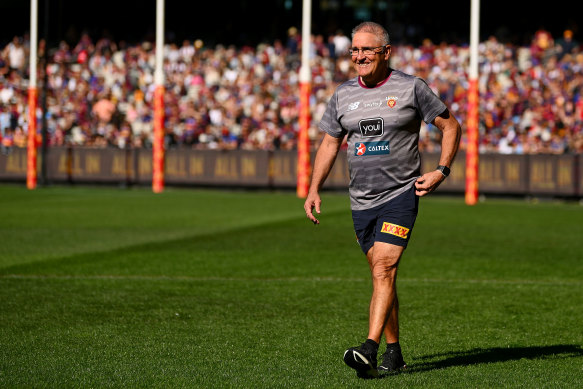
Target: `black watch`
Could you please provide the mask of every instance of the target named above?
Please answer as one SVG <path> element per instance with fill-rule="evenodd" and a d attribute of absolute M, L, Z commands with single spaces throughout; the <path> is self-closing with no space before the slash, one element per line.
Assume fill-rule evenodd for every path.
<path fill-rule="evenodd" d="M 448 177 L 450 173 L 450 168 L 446 166 L 442 165 L 438 165 L 436 169 L 437 170 L 438 170 L 442 173 L 444 177 Z"/>

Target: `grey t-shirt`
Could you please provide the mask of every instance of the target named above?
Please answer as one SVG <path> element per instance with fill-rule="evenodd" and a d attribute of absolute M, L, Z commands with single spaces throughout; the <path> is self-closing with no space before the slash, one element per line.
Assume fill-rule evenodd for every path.
<path fill-rule="evenodd" d="M 350 173 L 350 185 L 349 190 L 352 210 L 369 209 L 390 200 L 410 188 L 420 174 L 421 163 L 418 149 L 419 131 L 422 120 L 429 124 L 440 114 L 446 110 L 445 104 L 436 96 L 422 79 L 396 70 L 391 70 L 390 76 L 381 84 L 373 88 L 366 87 L 357 77 L 342 84 L 335 91 L 319 124 L 319 128 L 334 137 L 341 138 L 347 135 L 347 155 Z"/>

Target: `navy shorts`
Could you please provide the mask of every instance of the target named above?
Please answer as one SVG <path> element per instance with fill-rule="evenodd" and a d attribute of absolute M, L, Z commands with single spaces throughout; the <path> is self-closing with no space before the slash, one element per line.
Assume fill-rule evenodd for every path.
<path fill-rule="evenodd" d="M 391 200 L 371 209 L 352 211 L 352 215 L 357 239 L 363 251 L 366 255 L 373 246 L 375 241 L 379 241 L 406 247 L 411 236 L 412 231 L 418 212 L 419 197 L 415 193 L 415 186 L 413 185 L 410 189 Z"/>

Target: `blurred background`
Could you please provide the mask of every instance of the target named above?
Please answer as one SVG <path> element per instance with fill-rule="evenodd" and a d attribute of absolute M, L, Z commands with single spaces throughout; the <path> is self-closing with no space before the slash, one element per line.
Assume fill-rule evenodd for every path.
<path fill-rule="evenodd" d="M 166 0 L 164 60 L 165 86 L 164 137 L 167 180 L 195 184 L 294 185 L 299 119 L 299 70 L 302 41 L 301 34 L 302 0 L 192 2 Z M 36 113 L 39 145 L 43 144 L 43 181 L 115 180 L 146 184 L 151 178 L 155 47 L 155 0 L 98 1 L 40 0 L 38 22 L 39 54 L 39 106 Z M 479 63 L 479 149 L 482 154 L 515 156 L 553 155 L 562 157 L 545 159 L 485 157 L 481 159 L 480 186 L 503 192 L 528 193 L 540 182 L 539 191 L 583 196 L 583 161 L 579 156 L 583 151 L 583 56 L 576 7 L 568 2 L 488 0 L 481 3 Z M 393 46 L 391 66 L 423 78 L 464 126 L 467 120 L 470 14 L 470 1 L 312 0 L 312 34 L 309 45 L 312 80 L 309 133 L 312 151 L 319 142 L 318 122 L 336 86 L 354 76 L 348 52 L 351 29 L 361 21 L 372 20 L 387 26 Z M 26 173 L 27 108 L 30 1 L 0 0 L 0 134 L 1 138 L 0 179 L 22 180 Z M 440 133 L 433 126 L 422 124 L 419 144 L 429 168 L 440 149 Z M 464 182 L 463 153 L 468 142 L 464 134 L 455 173 L 444 187 L 463 191 Z M 233 160 L 222 161 L 217 154 L 189 153 L 192 149 L 202 151 L 231 150 Z M 336 184 L 344 188 L 347 174 L 338 171 Z M 102 151 L 88 157 L 87 149 Z"/>
<path fill-rule="evenodd" d="M 420 44 L 426 37 L 435 42 L 467 43 L 469 39 L 470 0 L 456 0 L 445 3 L 425 0 L 313 0 L 313 33 L 326 35 L 335 33 L 339 28 L 347 34 L 358 21 L 373 20 L 388 26 L 395 43 Z M 184 39 L 202 39 L 211 44 L 255 45 L 260 42 L 272 42 L 277 39 L 285 39 L 288 28 L 292 26 L 300 28 L 302 0 L 250 0 L 190 2 L 168 0 L 166 4 L 166 22 L 167 40 L 180 42 Z M 72 0 L 48 0 L 39 2 L 39 37 L 45 31 L 44 14 L 48 12 L 48 33 L 50 43 L 57 43 L 64 39 L 70 44 L 76 43 L 84 31 L 93 37 L 108 36 L 118 41 L 123 40 L 133 43 L 144 40 L 153 40 L 155 31 L 155 1 L 126 0 L 122 1 L 108 0 L 83 2 Z M 481 37 L 485 39 L 494 34 L 500 41 L 518 44 L 529 44 L 533 34 L 542 27 L 558 37 L 567 28 L 577 31 L 577 15 L 572 2 L 482 0 L 481 11 Z M 29 29 L 29 0 L 0 0 L 0 9 L 4 17 L 0 27 L 2 41 L 5 45 L 13 35 L 23 36 Z"/>

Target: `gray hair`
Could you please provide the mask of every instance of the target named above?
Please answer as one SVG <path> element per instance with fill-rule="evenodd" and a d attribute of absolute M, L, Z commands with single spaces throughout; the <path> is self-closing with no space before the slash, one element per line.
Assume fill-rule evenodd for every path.
<path fill-rule="evenodd" d="M 378 23 L 368 21 L 360 24 L 355 27 L 352 31 L 352 38 L 354 38 L 354 35 L 359 32 L 364 32 L 371 33 L 377 36 L 380 41 L 382 45 L 390 45 L 390 40 L 389 35 L 386 29 Z"/>

